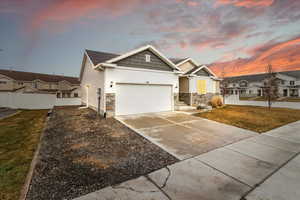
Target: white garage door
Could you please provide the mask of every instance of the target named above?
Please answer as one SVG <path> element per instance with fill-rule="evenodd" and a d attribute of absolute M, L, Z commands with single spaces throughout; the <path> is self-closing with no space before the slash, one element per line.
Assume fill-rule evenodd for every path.
<path fill-rule="evenodd" d="M 116 115 L 123 115 L 143 113 L 158 112 L 164 111 L 168 111 L 172 110 L 172 86 L 152 85 L 146 85 L 124 84 L 117 84 L 116 97 Z"/>

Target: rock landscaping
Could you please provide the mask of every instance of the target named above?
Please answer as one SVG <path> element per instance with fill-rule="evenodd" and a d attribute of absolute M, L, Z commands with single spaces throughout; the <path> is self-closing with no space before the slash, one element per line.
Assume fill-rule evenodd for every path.
<path fill-rule="evenodd" d="M 100 189 L 107 186 L 117 184 L 125 181 L 151 172 L 169 165 L 178 161 L 177 159 L 160 148 L 137 134 L 113 118 L 105 119 L 98 117 L 95 112 L 89 109 L 80 109 L 72 107 L 73 108 L 56 108 L 51 116 L 42 140 L 41 148 L 31 184 L 27 197 L 28 200 L 39 199 L 71 199 Z"/>

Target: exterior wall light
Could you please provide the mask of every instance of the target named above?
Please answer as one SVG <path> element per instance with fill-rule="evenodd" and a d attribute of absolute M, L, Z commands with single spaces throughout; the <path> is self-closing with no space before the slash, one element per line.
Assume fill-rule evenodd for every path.
<path fill-rule="evenodd" d="M 112 89 L 113 85 L 113 81 L 110 82 L 110 86 Z"/>

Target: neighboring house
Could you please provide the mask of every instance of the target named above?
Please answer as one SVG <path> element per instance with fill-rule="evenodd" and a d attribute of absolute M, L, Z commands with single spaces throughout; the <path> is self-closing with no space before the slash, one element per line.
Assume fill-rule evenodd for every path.
<path fill-rule="evenodd" d="M 166 111 L 172 111 L 177 100 L 178 100 L 179 84 L 178 78 L 181 70 L 170 60 L 152 46 L 148 45 L 121 55 L 109 53 L 87 50 L 85 50 L 81 69 L 80 77 L 82 94 L 82 101 L 86 106 L 98 111 L 102 114 L 108 116 L 133 114 Z"/>
<path fill-rule="evenodd" d="M 183 59 L 171 59 L 177 67 L 181 69 L 183 73 L 179 77 L 179 97 L 180 101 L 184 101 L 187 104 L 193 106 L 197 106 L 200 104 L 206 104 L 210 101 L 211 97 L 220 93 L 220 81 L 217 77 L 209 68 L 204 65 L 199 65 L 197 62 L 190 58 Z"/>
<path fill-rule="evenodd" d="M 234 94 L 246 97 L 264 96 L 264 91 L 265 83 L 269 75 L 265 73 L 263 74 L 257 74 L 241 76 L 231 77 L 225 78 L 226 86 L 226 90 L 228 94 Z M 300 97 L 300 70 L 298 71 L 291 71 L 277 72 L 273 75 L 278 79 L 278 93 L 279 97 Z"/>
<path fill-rule="evenodd" d="M 0 92 L 10 92 L 33 93 L 46 93 L 56 94 L 57 98 L 63 98 L 80 97 L 80 83 L 78 77 L 71 77 L 65 76 L 44 74 L 38 73 L 9 70 L 0 69 Z"/>

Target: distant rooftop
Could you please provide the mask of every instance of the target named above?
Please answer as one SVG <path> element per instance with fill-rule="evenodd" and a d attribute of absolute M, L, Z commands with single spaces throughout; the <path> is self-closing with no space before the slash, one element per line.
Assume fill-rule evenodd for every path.
<path fill-rule="evenodd" d="M 250 82 L 261 81 L 267 78 L 268 73 L 260 73 L 262 74 L 258 74 L 244 75 L 240 76 L 226 77 L 225 79 L 232 81 L 236 81 L 245 80 Z M 289 71 L 275 72 L 275 73 L 287 75 L 295 78 L 300 79 L 300 70 L 297 70 L 293 71 Z"/>
<path fill-rule="evenodd" d="M 80 84 L 78 77 L 74 77 L 58 75 L 45 74 L 39 73 L 29 72 L 19 71 L 4 69 L 0 69 L 0 74 L 4 75 L 15 80 L 20 81 L 33 81 L 38 79 L 39 80 L 47 82 L 54 82 L 67 81 L 71 83 L 72 84 Z"/>

